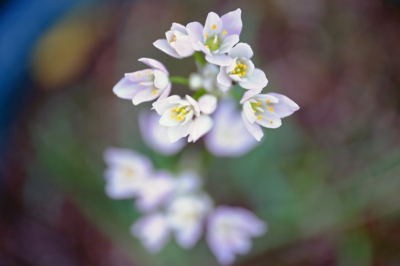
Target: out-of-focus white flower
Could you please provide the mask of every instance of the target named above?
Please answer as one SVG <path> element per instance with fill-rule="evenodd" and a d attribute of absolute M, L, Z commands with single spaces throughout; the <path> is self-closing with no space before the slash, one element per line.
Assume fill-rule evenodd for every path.
<path fill-rule="evenodd" d="M 219 102 L 218 108 L 214 114 L 213 117 L 215 124 L 209 133 L 204 137 L 205 144 L 208 150 L 214 155 L 218 157 L 239 157 L 245 154 L 254 148 L 258 143 L 248 131 L 242 119 L 240 113 L 236 108 L 235 100 L 227 99 Z"/>
<path fill-rule="evenodd" d="M 247 254 L 250 250 L 252 245 L 251 240 L 252 237 L 259 237 L 266 233 L 267 229 L 266 223 L 259 219 L 252 213 L 245 209 L 237 207 L 220 206 L 208 217 L 206 240 L 211 250 L 214 254 L 220 264 L 225 265 L 231 264 L 234 262 L 236 254 Z"/>
<path fill-rule="evenodd" d="M 217 101 L 218 103 L 216 96 L 210 94 L 206 94 L 202 96 L 198 100 L 200 111 L 205 114 L 208 115 L 213 113 L 217 107 Z"/>
<path fill-rule="evenodd" d="M 148 147 L 149 147 L 163 155 L 173 155 L 177 153 L 182 150 L 186 143 L 183 139 L 176 141 L 178 142 L 171 143 L 168 137 L 167 133 L 168 127 L 160 125 L 159 120 L 159 116 L 154 112 L 142 112 L 139 117 L 139 122 L 142 138 Z"/>
<path fill-rule="evenodd" d="M 204 193 L 200 194 L 190 194 L 176 198 L 171 203 L 168 208 L 168 212 L 167 217 L 170 228 L 175 232 L 175 236 L 178 243 L 182 248 L 188 249 L 194 246 L 201 236 L 203 231 L 203 223 L 208 213 L 212 210 L 213 206 L 211 199 L 207 194 Z"/>
<path fill-rule="evenodd" d="M 206 55 L 206 60 L 211 63 L 222 66 L 228 66 L 232 59 L 226 55 L 239 40 L 239 36 L 242 29 L 241 8 L 223 15 L 221 18 L 215 13 L 211 11 L 208 15 L 204 26 L 198 22 L 189 23 L 186 28 L 189 35 L 192 41 L 193 48 L 197 51 L 203 51 Z"/>
<path fill-rule="evenodd" d="M 138 153 L 127 149 L 107 148 L 104 153 L 104 159 L 108 167 L 104 174 L 106 182 L 106 193 L 110 198 L 121 199 L 131 198 L 137 195 L 143 185 L 150 177 L 152 170 L 152 165 L 149 159 Z"/>
<path fill-rule="evenodd" d="M 171 29 L 166 32 L 166 39 L 160 39 L 153 43 L 154 46 L 164 52 L 173 57 L 178 58 L 184 58 L 193 55 L 194 51 L 192 44 L 191 39 L 188 35 L 186 28 L 182 25 L 177 23 L 173 23 Z"/>
<path fill-rule="evenodd" d="M 148 179 L 143 185 L 137 196 L 136 206 L 139 210 L 146 212 L 153 211 L 157 208 L 168 205 L 170 201 L 171 201 L 175 198 L 185 194 L 191 193 L 197 190 L 201 187 L 202 183 L 201 179 L 196 172 L 190 171 L 182 171 L 176 178 L 170 173 L 166 171 L 159 171 L 154 174 L 152 178 Z"/>
<path fill-rule="evenodd" d="M 290 115 L 295 111 L 299 110 L 299 106 L 289 98 L 283 95 L 275 93 L 259 94 L 259 90 L 249 90 L 244 95 L 240 102 L 243 106 L 242 117 L 249 132 L 259 141 L 260 141 L 263 135 L 260 125 L 269 128 L 278 128 L 282 125 L 281 119 Z"/>
<path fill-rule="evenodd" d="M 167 133 L 171 143 L 175 142 L 181 138 L 189 135 L 188 142 L 195 141 L 210 130 L 213 124 L 212 120 L 209 116 L 200 114 L 200 107 L 197 101 L 196 101 L 191 97 L 187 95 L 185 100 L 176 95 L 175 95 L 153 103 L 153 107 L 161 117 L 160 122 L 161 125 L 168 127 Z"/>
<path fill-rule="evenodd" d="M 165 245 L 168 241 L 170 237 L 170 232 L 167 220 L 163 214 L 159 213 L 154 213 L 142 217 L 134 223 L 131 227 L 131 234 L 140 239 L 143 245 L 149 252 L 154 253 L 159 252 Z"/>
<path fill-rule="evenodd" d="M 212 64 L 206 63 L 204 67 L 198 66 L 199 72 L 197 73 L 192 73 L 189 77 L 189 87 L 193 90 L 197 90 L 203 88 L 209 92 L 213 92 L 218 91 L 225 92 L 229 90 L 231 86 L 225 86 L 217 82 L 217 76 L 220 70 L 217 66 Z"/>
<path fill-rule="evenodd" d="M 238 82 L 240 86 L 246 89 L 261 89 L 268 85 L 268 81 L 264 72 L 259 69 L 254 67 L 254 65 L 250 59 L 252 58 L 253 54 L 251 47 L 247 44 L 243 43 L 238 43 L 228 54 L 232 59 L 231 63 L 227 66 L 220 67 L 220 72 L 217 77 L 218 82 L 225 86 L 230 86 L 232 83 L 232 81 Z"/>
<path fill-rule="evenodd" d="M 114 86 L 113 91 L 119 98 L 132 100 L 133 104 L 137 105 L 143 102 L 151 101 L 157 99 L 157 98 L 162 99 L 166 98 L 169 94 L 171 89 L 171 84 L 169 80 L 169 73 L 163 64 L 156 60 L 148 58 L 142 58 L 138 60 L 149 66 L 151 68 L 130 73 L 126 73 L 124 78 L 123 78 Z"/>

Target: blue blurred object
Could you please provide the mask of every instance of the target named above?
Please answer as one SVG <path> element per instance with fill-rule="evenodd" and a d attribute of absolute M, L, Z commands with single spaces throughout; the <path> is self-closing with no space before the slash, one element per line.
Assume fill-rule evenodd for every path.
<path fill-rule="evenodd" d="M 15 0 L 3 2 L 0 6 L 0 165 L 4 159 L 4 151 L 6 147 L 9 129 L 20 109 L 20 103 L 24 101 L 29 92 L 29 87 L 25 83 L 29 83 L 28 70 L 29 57 L 31 53 L 32 48 L 43 32 L 47 29 L 64 14 L 77 4 L 83 4 L 93 1 L 91 0 Z"/>

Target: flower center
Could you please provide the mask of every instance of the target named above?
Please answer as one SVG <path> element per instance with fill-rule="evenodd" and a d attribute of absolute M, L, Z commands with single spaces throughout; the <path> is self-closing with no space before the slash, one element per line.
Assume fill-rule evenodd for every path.
<path fill-rule="evenodd" d="M 235 68 L 232 70 L 230 74 L 235 74 L 239 76 L 240 77 L 245 77 L 247 73 L 246 72 L 246 71 L 248 67 L 247 65 L 239 61 L 237 61 L 236 64 Z"/>
<path fill-rule="evenodd" d="M 175 120 L 180 121 L 184 119 L 185 119 L 186 115 L 189 111 L 187 108 L 187 106 L 183 107 L 177 107 L 171 110 L 171 118 L 173 119 L 177 119 Z"/>
<path fill-rule="evenodd" d="M 221 38 L 217 35 L 213 36 L 215 37 L 211 37 L 206 40 L 206 45 L 204 45 L 210 49 L 210 51 L 214 51 L 218 50 L 221 44 Z M 207 36 L 208 38 L 208 35 Z"/>

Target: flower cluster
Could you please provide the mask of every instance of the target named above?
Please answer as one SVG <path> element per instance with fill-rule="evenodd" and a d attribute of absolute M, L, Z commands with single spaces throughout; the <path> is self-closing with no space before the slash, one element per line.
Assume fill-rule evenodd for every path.
<path fill-rule="evenodd" d="M 224 123 L 224 126 L 219 125 L 214 113 L 218 108 L 219 104 L 228 99 L 235 99 L 241 106 L 241 117 L 244 128 L 259 142 L 264 135 L 261 127 L 272 128 L 277 128 L 281 126 L 281 119 L 300 109 L 298 105 L 287 97 L 276 93 L 262 93 L 263 88 L 267 86 L 268 82 L 265 73 L 252 63 L 253 51 L 249 44 L 239 42 L 242 29 L 241 10 L 237 9 L 220 17 L 215 12 L 210 12 L 207 17 L 204 26 L 198 22 L 191 22 L 185 26 L 174 22 L 171 28 L 165 33 L 166 38 L 155 41 L 154 46 L 172 57 L 179 59 L 194 56 L 199 69 L 198 73 L 191 74 L 189 79 L 178 77 L 171 77 L 165 66 L 156 60 L 147 58 L 138 59 L 150 68 L 130 73 L 126 73 L 124 78 L 113 88 L 114 93 L 120 98 L 132 100 L 133 104 L 137 105 L 144 102 L 154 101 L 152 105 L 159 116 L 159 123 L 166 128 L 166 133 L 170 142 L 173 143 L 188 136 L 188 142 L 194 142 L 214 128 L 218 128 L 230 135 L 231 127 L 234 128 L 236 123 Z M 173 82 L 187 84 L 195 93 L 191 96 L 187 94 L 183 97 L 176 95 L 170 95 Z M 213 136 L 223 134 L 218 132 Z M 240 135 L 235 139 L 241 139 Z"/>
<path fill-rule="evenodd" d="M 211 198 L 202 188 L 201 178 L 195 172 L 186 170 L 175 176 L 170 172 L 162 170 L 156 171 L 148 158 L 132 150 L 112 148 L 108 148 L 104 154 L 104 159 L 108 167 L 105 172 L 106 186 L 106 192 L 109 197 L 115 199 L 125 199 L 136 198 L 135 205 L 144 215 L 131 226 L 131 233 L 142 241 L 145 248 L 150 252 L 158 252 L 164 247 L 173 235 L 180 246 L 185 249 L 191 249 L 199 240 L 206 231 L 206 242 L 218 261 L 223 265 L 230 264 L 235 260 L 235 254 L 247 254 L 251 247 L 251 238 L 263 235 L 267 229 L 266 224 L 249 211 L 239 207 L 219 206 L 215 207 Z"/>

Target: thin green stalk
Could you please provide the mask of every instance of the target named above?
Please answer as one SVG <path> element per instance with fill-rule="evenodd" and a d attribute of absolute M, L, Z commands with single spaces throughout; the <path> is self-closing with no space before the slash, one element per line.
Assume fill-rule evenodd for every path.
<path fill-rule="evenodd" d="M 184 85 L 188 86 L 189 85 L 189 81 L 188 78 L 180 77 L 169 77 L 170 82 L 173 83 Z"/>

